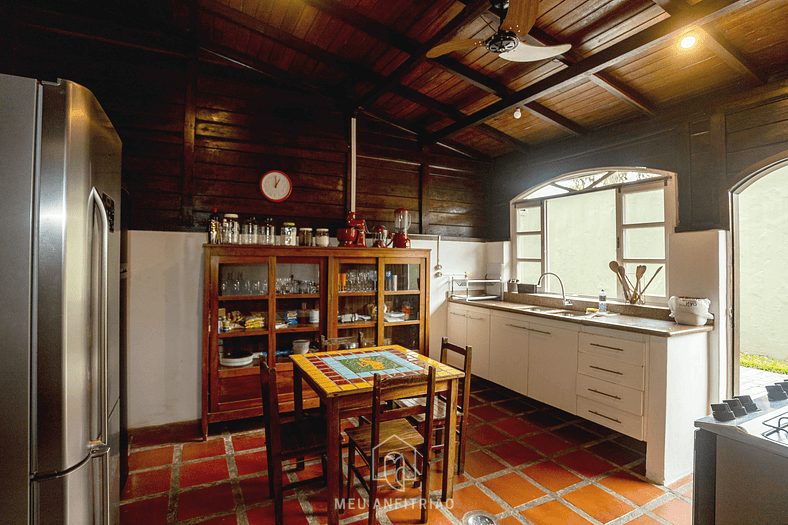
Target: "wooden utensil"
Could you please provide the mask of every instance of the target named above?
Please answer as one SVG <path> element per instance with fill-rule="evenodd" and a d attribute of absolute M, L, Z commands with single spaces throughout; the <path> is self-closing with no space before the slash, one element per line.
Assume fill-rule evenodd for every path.
<path fill-rule="evenodd" d="M 636 292 L 635 303 L 642 294 L 641 280 L 645 274 L 646 270 L 647 269 L 645 265 L 638 265 L 636 271 L 636 282 L 637 280 L 636 288 Z"/>
<path fill-rule="evenodd" d="M 625 283 L 622 279 L 618 269 L 619 265 L 617 261 L 610 261 L 609 267 L 616 275 L 618 279 L 621 284 L 624 291 L 625 299 L 629 301 L 629 299 Z"/>
<path fill-rule="evenodd" d="M 617 273 L 618 273 L 620 278 L 622 282 L 622 285 L 624 289 L 625 298 L 628 302 L 632 296 L 630 290 L 627 277 L 626 276 L 626 271 L 623 265 L 619 265 Z"/>
<path fill-rule="evenodd" d="M 659 273 L 662 269 L 664 267 L 660 266 L 652 277 L 643 289 L 639 296 L 643 295 L 648 287 L 654 279 Z"/>

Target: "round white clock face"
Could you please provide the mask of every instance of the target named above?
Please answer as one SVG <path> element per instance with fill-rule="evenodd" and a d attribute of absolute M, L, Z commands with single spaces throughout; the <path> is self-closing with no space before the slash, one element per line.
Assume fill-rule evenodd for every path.
<path fill-rule="evenodd" d="M 261 191 L 265 197 L 274 202 L 279 202 L 288 198 L 292 190 L 292 184 L 290 179 L 285 173 L 278 171 L 270 171 L 262 176 L 260 183 Z"/>

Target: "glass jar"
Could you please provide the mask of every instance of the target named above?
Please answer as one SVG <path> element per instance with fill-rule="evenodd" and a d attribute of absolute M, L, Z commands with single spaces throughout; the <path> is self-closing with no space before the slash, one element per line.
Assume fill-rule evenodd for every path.
<path fill-rule="evenodd" d="M 299 246 L 312 246 L 312 228 L 299 228 Z"/>
<path fill-rule="evenodd" d="M 222 226 L 222 243 L 227 244 L 239 244 L 240 238 L 240 228 L 237 214 L 225 214 Z"/>
<path fill-rule="evenodd" d="M 280 231 L 281 239 L 281 245 L 292 246 L 298 246 L 297 230 L 294 224 L 295 223 L 287 222 L 282 224 L 283 225 Z"/>
<path fill-rule="evenodd" d="M 258 239 L 258 243 L 264 245 L 276 245 L 276 233 L 275 226 L 273 222 L 273 219 L 269 217 L 270 218 L 266 218 L 265 222 L 260 228 Z"/>
<path fill-rule="evenodd" d="M 329 234 L 327 228 L 316 228 L 315 241 L 316 246 L 326 247 L 329 246 Z"/>
<path fill-rule="evenodd" d="M 259 227 L 255 217 L 251 216 L 252 217 L 247 218 L 243 225 L 241 235 L 241 244 L 256 244 L 258 241 L 258 235 Z"/>

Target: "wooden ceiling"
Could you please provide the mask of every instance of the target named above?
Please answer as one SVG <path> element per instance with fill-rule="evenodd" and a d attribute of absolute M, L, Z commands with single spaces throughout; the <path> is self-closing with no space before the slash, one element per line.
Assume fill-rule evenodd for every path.
<path fill-rule="evenodd" d="M 429 60 L 424 54 L 435 45 L 456 38 L 486 38 L 494 34 L 500 22 L 488 0 L 174 0 L 170 3 L 151 1 L 157 19 L 196 39 L 201 57 L 233 61 L 299 87 L 328 95 L 350 113 L 364 112 L 416 133 L 425 145 L 441 142 L 476 158 L 491 158 L 636 119 L 651 119 L 690 100 L 707 100 L 764 83 L 788 70 L 788 0 L 541 0 L 537 22 L 527 37 L 528 42 L 546 44 L 571 43 L 572 49 L 564 55 L 536 62 L 509 62 L 482 48 L 460 51 Z M 692 30 L 699 42 L 689 50 L 680 49 L 678 40 Z M 519 106 L 523 116 L 516 120 L 512 113 Z"/>

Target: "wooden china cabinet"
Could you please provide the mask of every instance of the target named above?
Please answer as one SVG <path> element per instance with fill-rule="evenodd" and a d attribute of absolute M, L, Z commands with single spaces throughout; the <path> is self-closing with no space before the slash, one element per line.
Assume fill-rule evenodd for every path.
<path fill-rule="evenodd" d="M 204 250 L 203 316 L 202 337 L 202 433 L 205 438 L 210 423 L 240 419 L 263 415 L 257 359 L 267 359 L 269 366 L 275 365 L 285 379 L 280 388 L 280 407 L 284 412 L 293 409 L 292 364 L 288 356 L 295 340 L 308 340 L 316 349 L 321 335 L 332 337 L 351 335 L 361 331 L 368 346 L 396 344 L 428 355 L 429 327 L 429 250 L 343 247 L 306 247 L 205 244 Z M 305 407 L 316 406 L 319 400 L 304 384 Z"/>

